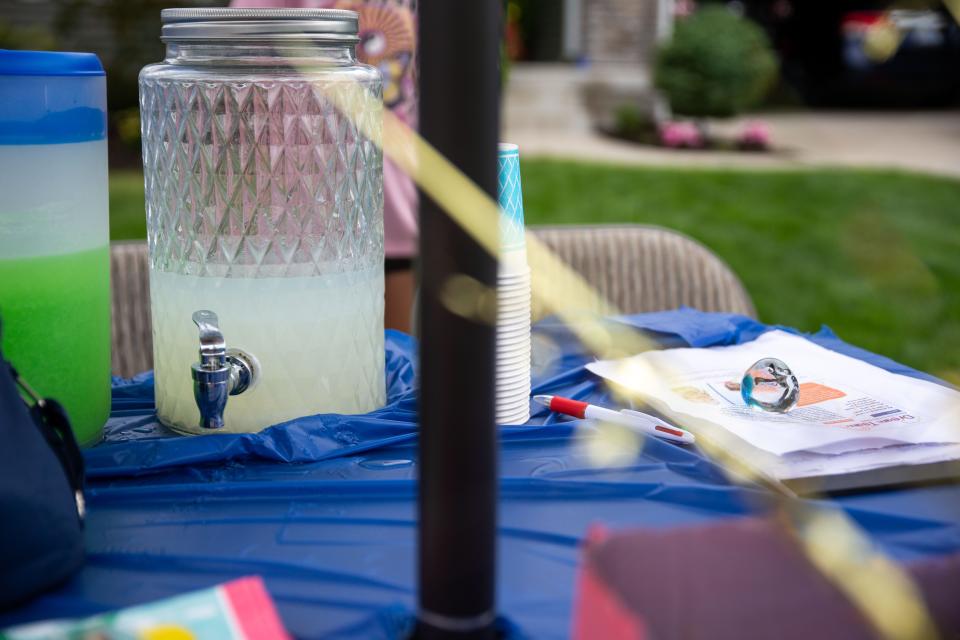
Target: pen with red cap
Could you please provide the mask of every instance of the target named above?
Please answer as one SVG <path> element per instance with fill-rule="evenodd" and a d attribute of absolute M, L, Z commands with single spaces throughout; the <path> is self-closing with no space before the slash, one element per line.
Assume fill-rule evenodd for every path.
<path fill-rule="evenodd" d="M 676 442 L 688 444 L 695 442 L 695 436 L 690 432 L 671 425 L 660 419 L 644 413 L 626 409 L 617 411 L 583 402 L 561 397 L 548 395 L 538 395 L 533 397 L 534 401 L 547 407 L 552 411 L 583 419 L 592 419 L 624 426 L 643 433 Z"/>

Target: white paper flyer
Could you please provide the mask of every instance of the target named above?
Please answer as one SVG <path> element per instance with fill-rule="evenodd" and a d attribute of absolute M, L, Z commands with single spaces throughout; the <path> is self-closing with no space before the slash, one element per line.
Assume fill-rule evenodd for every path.
<path fill-rule="evenodd" d="M 960 393 L 934 383 L 892 373 L 822 347 L 799 336 L 773 330 L 746 344 L 726 347 L 672 349 L 648 352 L 622 360 L 594 362 L 587 369 L 637 394 L 682 425 L 686 417 L 693 423 L 704 421 L 723 427 L 749 444 L 778 456 L 802 452 L 834 455 L 895 445 L 960 443 Z M 749 408 L 741 397 L 738 385 L 746 369 L 759 359 L 771 357 L 785 361 L 801 384 L 798 406 L 783 415 Z"/>

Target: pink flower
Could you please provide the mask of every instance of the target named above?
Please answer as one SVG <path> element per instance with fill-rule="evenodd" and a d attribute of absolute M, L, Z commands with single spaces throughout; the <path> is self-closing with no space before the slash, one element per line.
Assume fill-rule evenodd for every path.
<path fill-rule="evenodd" d="M 738 145 L 744 148 L 755 149 L 765 149 L 769 147 L 771 137 L 769 128 L 766 123 L 758 121 L 752 121 L 747 123 L 737 140 Z"/>
<path fill-rule="evenodd" d="M 698 148 L 703 146 L 703 138 L 699 129 L 693 122 L 669 121 L 660 126 L 659 132 L 661 144 L 666 147 L 671 148 Z"/>
<path fill-rule="evenodd" d="M 682 18 L 692 15 L 696 9 L 696 0 L 677 0 L 674 5 L 674 16 Z"/>

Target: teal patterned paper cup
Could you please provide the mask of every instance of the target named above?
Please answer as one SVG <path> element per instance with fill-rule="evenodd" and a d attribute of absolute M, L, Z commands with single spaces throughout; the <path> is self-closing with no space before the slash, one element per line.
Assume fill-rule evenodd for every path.
<path fill-rule="evenodd" d="M 519 149 L 517 145 L 508 143 L 500 143 L 498 151 L 498 193 L 501 212 L 500 225 L 501 253 L 505 254 L 525 250 L 523 204 L 519 156 Z"/>
<path fill-rule="evenodd" d="M 531 343 L 531 278 L 525 243 L 523 206 L 518 147 L 514 144 L 500 143 L 498 154 L 498 179 L 500 214 L 500 244 L 498 272 L 498 296 L 496 370 L 496 420 L 498 424 L 523 424 L 529 420 L 531 379 L 530 347 Z"/>

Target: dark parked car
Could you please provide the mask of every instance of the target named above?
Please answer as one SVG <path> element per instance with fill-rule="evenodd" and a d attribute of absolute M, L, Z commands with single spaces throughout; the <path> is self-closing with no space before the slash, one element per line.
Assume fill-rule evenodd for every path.
<path fill-rule="evenodd" d="M 783 76 L 810 104 L 840 106 L 892 106 L 907 107 L 941 105 L 955 102 L 960 94 L 960 26 L 942 3 L 833 0 L 826 2 L 807 0 L 751 0 L 744 3 L 748 14 L 766 28 L 781 57 Z"/>

